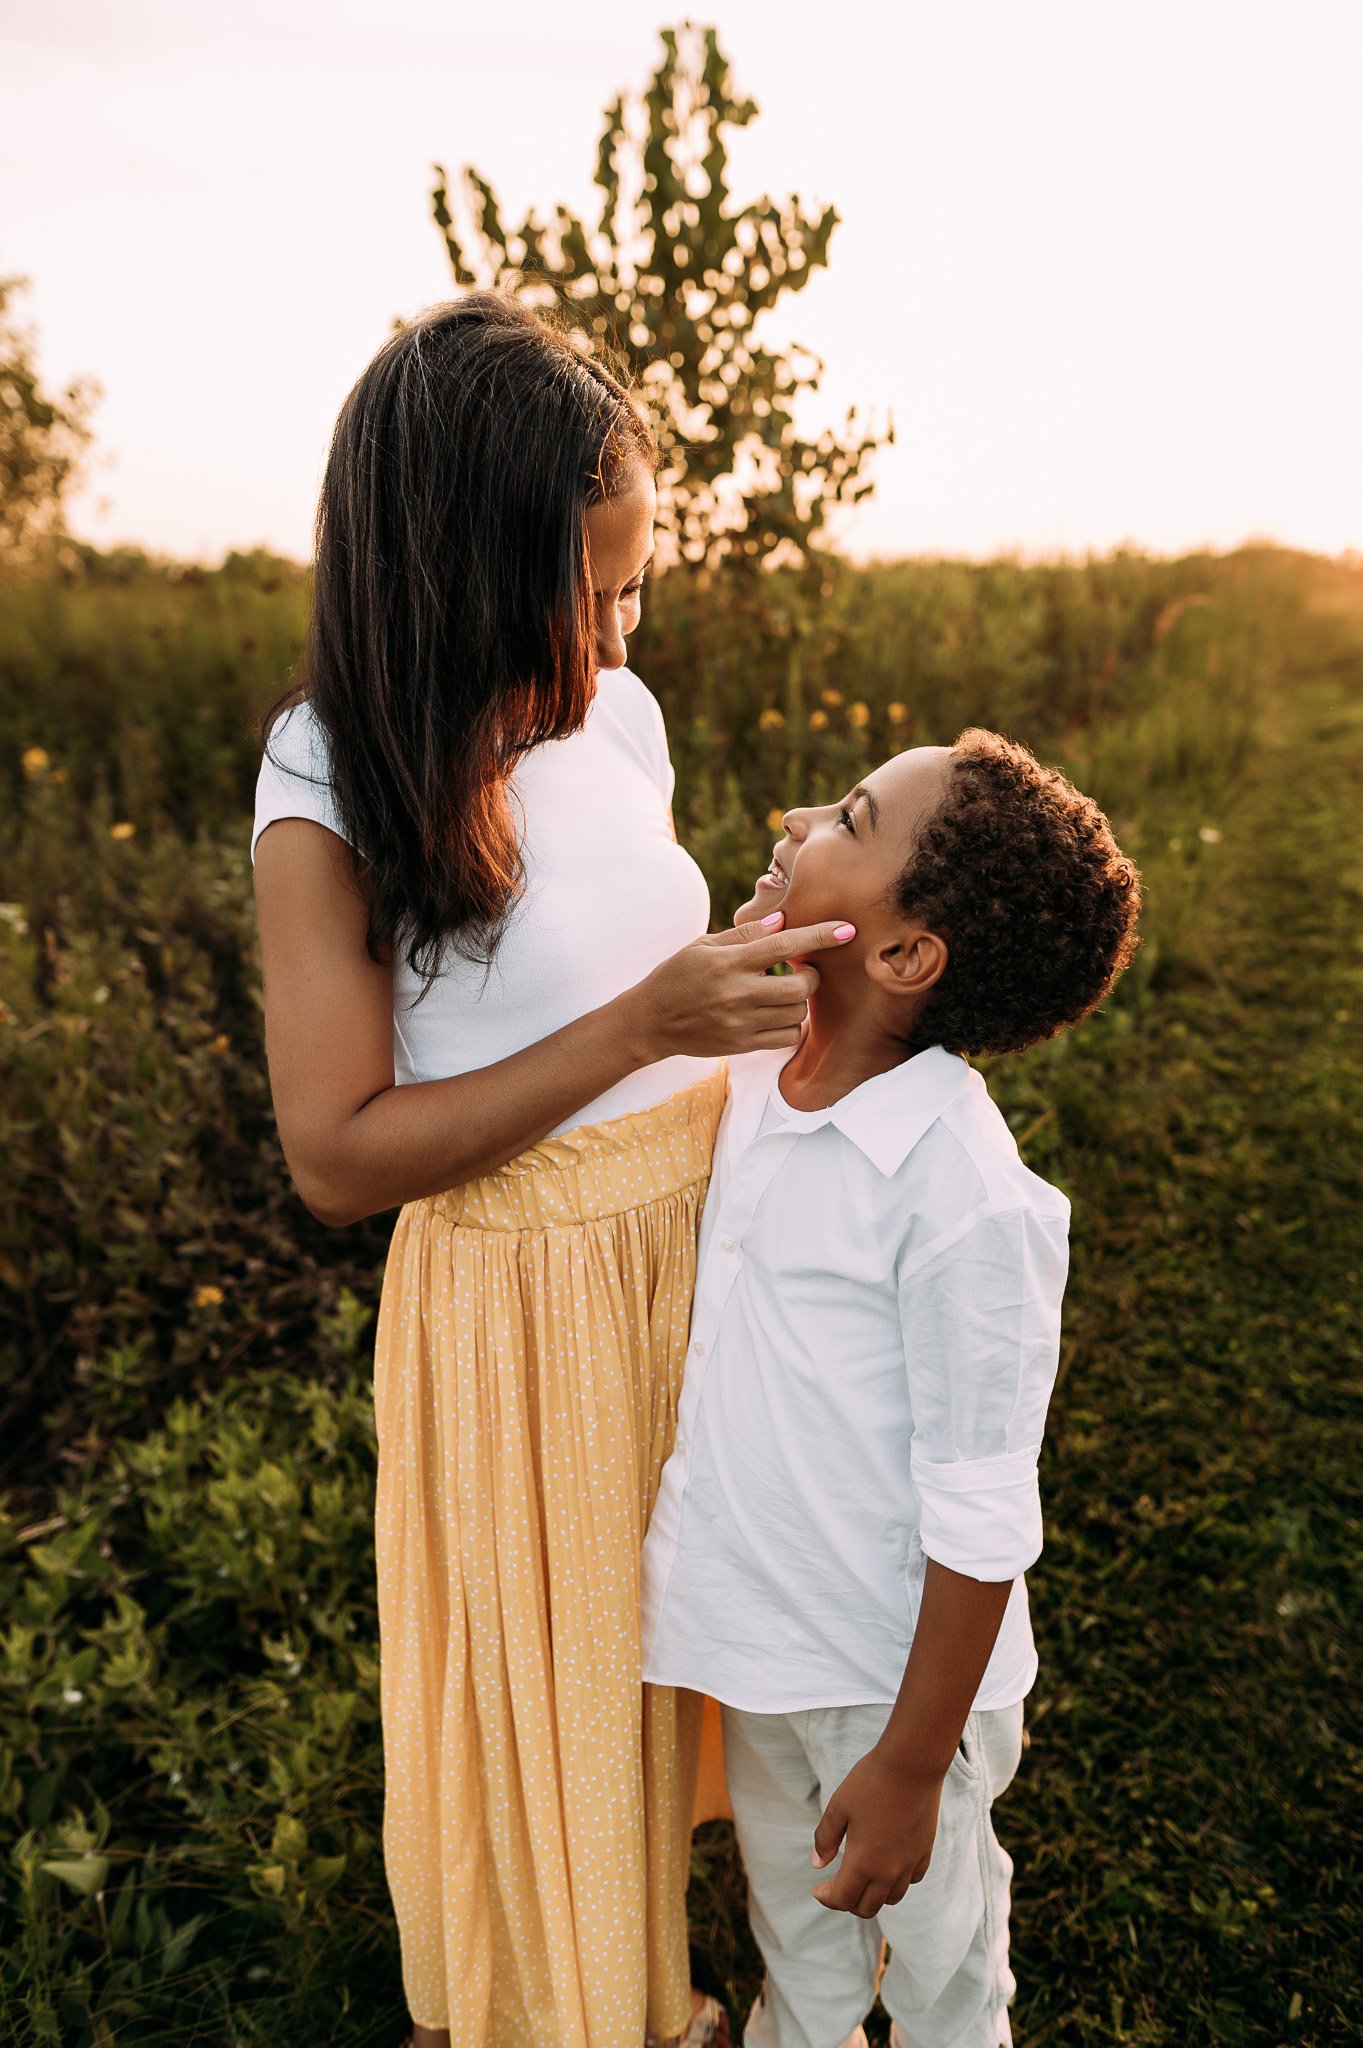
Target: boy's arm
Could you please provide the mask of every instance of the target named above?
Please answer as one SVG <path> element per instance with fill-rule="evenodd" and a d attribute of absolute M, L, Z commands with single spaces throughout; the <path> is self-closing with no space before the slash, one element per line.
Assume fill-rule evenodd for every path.
<path fill-rule="evenodd" d="M 998 1636 L 1013 1581 L 1035 1561 L 1042 1545 L 1037 1460 L 1058 1359 L 1060 1314 L 1067 1264 L 1067 1207 L 1057 1204 L 975 1213 L 900 1263 L 899 1298 L 912 1417 L 911 1472 L 919 1507 L 919 1537 L 927 1562 L 922 1602 L 899 1695 L 881 1740 L 837 1788 L 816 1831 L 813 1862 L 822 1868 L 846 1837 L 843 1867 L 813 1893 L 823 1904 L 869 1917 L 926 1873 L 934 1839 L 941 1787 Z"/>
<path fill-rule="evenodd" d="M 828 1907 L 872 1918 L 887 1903 L 897 1903 L 928 1868 L 935 1834 L 941 1788 L 997 1639 L 1013 1581 L 980 1582 L 929 1559 L 919 1617 L 900 1690 L 889 1721 L 878 1743 L 849 1773 L 831 1799 L 814 1834 L 814 1866 L 821 1867 L 830 1861 L 847 1835 L 848 1849 L 837 1875 L 815 1889 L 813 1896 Z"/>

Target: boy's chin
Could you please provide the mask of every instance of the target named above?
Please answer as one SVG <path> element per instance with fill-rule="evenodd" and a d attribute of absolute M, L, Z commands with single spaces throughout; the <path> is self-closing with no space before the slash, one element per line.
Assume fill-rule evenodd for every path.
<path fill-rule="evenodd" d="M 733 921 L 736 927 L 759 921 L 777 909 L 784 909 L 784 891 L 768 891 L 764 889 L 757 892 L 735 911 Z"/>
<path fill-rule="evenodd" d="M 816 921 L 805 914 L 799 907 L 798 899 L 792 907 L 793 885 L 788 885 L 783 889 L 761 889 L 734 913 L 734 925 L 743 925 L 759 921 L 779 911 L 784 915 L 784 930 L 791 930 L 804 923 Z"/>

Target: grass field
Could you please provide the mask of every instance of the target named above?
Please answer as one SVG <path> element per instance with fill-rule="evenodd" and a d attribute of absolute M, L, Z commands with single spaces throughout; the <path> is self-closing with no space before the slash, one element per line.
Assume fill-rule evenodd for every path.
<path fill-rule="evenodd" d="M 1222 837 L 1196 865 L 1206 955 L 1088 1061 L 1056 1051 L 1027 1153 L 1039 1170 L 1060 1173 L 1076 1202 L 1075 1260 L 1062 1365 L 1043 1468 L 1049 1540 L 1031 1585 L 1042 1664 L 1022 1773 L 999 1811 L 999 1830 L 1014 1857 L 1018 2035 L 1025 2044 L 1347 2043 L 1363 2031 L 1363 1760 L 1358 1653 L 1360 1524 L 1363 1081 L 1363 647 L 1348 658 L 1279 677 L 1265 693 L 1260 738 L 1215 825 Z M 733 1856 L 718 1832 L 704 1847 L 703 1941 L 742 2005 L 754 1962 L 732 1907 Z"/>
<path fill-rule="evenodd" d="M 679 820 L 725 909 L 761 860 L 770 805 L 830 786 L 904 737 L 944 738 L 972 719 L 1012 728 L 1095 790 L 1147 874 L 1147 945 L 1115 1002 L 1081 1034 L 989 1072 L 1028 1159 L 1075 1199 L 1075 1253 L 1062 1366 L 1042 1470 L 1049 1540 L 1031 1585 L 1042 1664 L 1022 1773 L 998 1817 L 1015 1862 L 1016 2031 L 1027 2048 L 1321 2048 L 1358 2040 L 1363 1980 L 1363 1749 L 1358 1662 L 1363 1387 L 1358 1317 L 1363 1086 L 1363 578 L 1354 570 L 1266 553 L 1171 565 L 1122 558 L 1073 572 L 910 564 L 836 580 L 818 606 L 770 621 L 716 616 L 712 593 L 660 585 L 636 664 L 665 700 L 679 764 Z M 284 1186 L 264 1088 L 242 823 L 251 773 L 241 725 L 296 641 L 302 586 L 250 564 L 225 581 L 21 593 L 0 607 L 0 767 L 14 799 L 0 833 L 0 1140 L 12 1167 L 0 1199 L 0 1364 L 9 1508 L 0 1549 L 0 1809 L 17 1841 L 0 1896 L 0 2039 L 56 2043 L 395 2044 L 403 2019 L 379 1856 L 367 1337 L 386 1225 L 330 1237 L 314 1227 Z M 730 1836 L 718 1823 L 698 1838 L 691 1903 L 698 1967 L 741 2015 L 756 1979 Z"/>

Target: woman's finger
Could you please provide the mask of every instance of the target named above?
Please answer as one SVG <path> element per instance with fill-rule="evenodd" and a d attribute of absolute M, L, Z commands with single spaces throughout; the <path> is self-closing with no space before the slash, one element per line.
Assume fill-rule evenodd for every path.
<path fill-rule="evenodd" d="M 785 931 L 768 932 L 759 924 L 747 924 L 713 935 L 699 942 L 711 948 L 725 949 L 742 948 L 748 957 L 765 968 L 778 961 L 794 959 L 819 951 L 844 945 L 857 935 L 855 925 L 842 920 L 831 919 L 826 922 Z"/>
<path fill-rule="evenodd" d="M 807 1011 L 804 1005 L 765 1007 L 749 1015 L 749 1021 L 753 1031 L 769 1031 L 801 1028 L 806 1020 Z"/>
<path fill-rule="evenodd" d="M 751 1006 L 758 1014 L 768 1014 L 787 1009 L 803 1015 L 808 1006 L 809 997 L 801 990 L 793 990 L 787 981 L 779 979 L 768 984 L 762 981 L 743 991 L 741 1007 Z"/>
<path fill-rule="evenodd" d="M 765 964 L 796 959 L 830 948 L 836 949 L 856 937 L 856 926 L 849 922 L 836 919 L 813 925 L 761 935 L 749 941 L 750 952 Z M 742 927 L 744 933 L 754 928 Z"/>
<path fill-rule="evenodd" d="M 818 975 L 812 970 L 802 970 L 777 976 L 759 968 L 756 973 L 744 976 L 739 986 L 745 999 L 774 1003 L 807 1003 L 818 986 Z"/>

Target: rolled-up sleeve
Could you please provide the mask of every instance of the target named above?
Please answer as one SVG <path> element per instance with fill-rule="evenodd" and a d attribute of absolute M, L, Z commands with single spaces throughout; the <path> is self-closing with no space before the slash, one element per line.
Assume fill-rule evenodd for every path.
<path fill-rule="evenodd" d="M 899 1297 L 912 1416 L 911 1478 L 920 1503 L 920 1538 L 925 1556 L 983 1582 L 1013 1579 L 1034 1563 L 1043 1545 L 1037 1462 L 1059 1355 L 1060 1313 L 1068 1263 L 1068 1208 L 1062 1204 L 1051 1210 L 982 1211 L 900 1264 Z"/>

